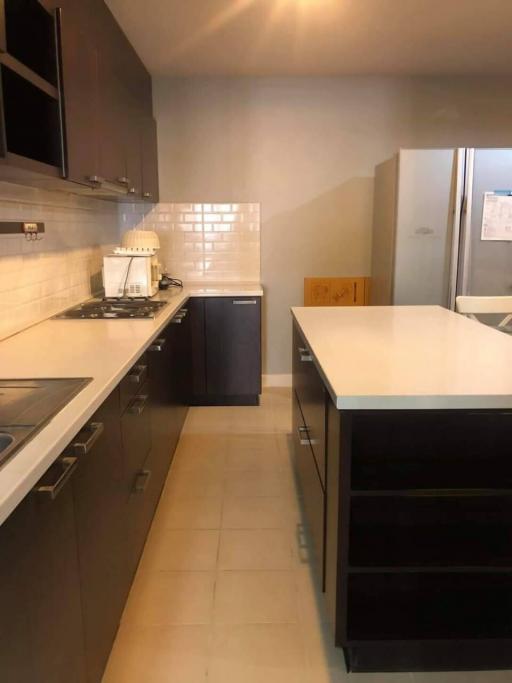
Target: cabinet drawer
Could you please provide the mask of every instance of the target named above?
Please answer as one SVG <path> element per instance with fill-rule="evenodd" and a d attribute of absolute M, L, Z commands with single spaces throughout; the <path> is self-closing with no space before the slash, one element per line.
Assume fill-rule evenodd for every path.
<path fill-rule="evenodd" d="M 145 383 L 129 404 L 124 413 L 121 419 L 121 429 L 125 459 L 125 473 L 129 481 L 134 478 L 135 474 L 144 462 L 151 447 L 151 425 L 149 405 L 149 388 L 148 383 Z"/>
<path fill-rule="evenodd" d="M 294 392 L 293 399 L 293 436 L 296 468 L 302 494 L 307 523 L 313 542 L 315 555 L 323 589 L 324 583 L 325 517 L 325 496 L 318 473 L 314 455 L 305 431 L 305 426 L 299 403 Z"/>
<path fill-rule="evenodd" d="M 324 385 L 313 362 L 311 354 L 299 331 L 294 326 L 293 345 L 293 377 L 294 387 L 307 430 L 307 434 L 315 459 L 322 486 L 325 490 L 326 460 L 325 456 L 326 408 L 326 395 Z"/>
<path fill-rule="evenodd" d="M 130 402 L 137 394 L 146 381 L 148 376 L 148 368 L 147 355 L 143 354 L 120 383 L 120 404 L 121 412 L 124 412 Z"/>

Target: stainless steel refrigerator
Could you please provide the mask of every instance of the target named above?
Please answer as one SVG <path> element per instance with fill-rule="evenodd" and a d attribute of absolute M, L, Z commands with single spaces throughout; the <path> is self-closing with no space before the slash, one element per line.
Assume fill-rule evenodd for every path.
<path fill-rule="evenodd" d="M 371 303 L 375 305 L 438 304 L 454 309 L 456 295 L 512 295 L 512 239 L 488 238 L 488 233 L 482 234 L 485 201 L 485 216 L 489 214 L 490 200 L 501 197 L 512 203 L 512 149 L 455 149 L 415 150 L 403 149 L 392 159 L 376 167 L 372 256 L 372 288 Z"/>

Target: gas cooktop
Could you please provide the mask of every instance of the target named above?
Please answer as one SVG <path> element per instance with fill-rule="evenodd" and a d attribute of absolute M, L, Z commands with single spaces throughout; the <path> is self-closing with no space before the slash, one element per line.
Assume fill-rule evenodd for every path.
<path fill-rule="evenodd" d="M 62 319 L 62 318 L 77 319 L 147 319 L 154 318 L 161 308 L 167 305 L 168 302 L 143 300 L 110 300 L 100 300 L 90 301 L 67 310 L 55 317 Z"/>

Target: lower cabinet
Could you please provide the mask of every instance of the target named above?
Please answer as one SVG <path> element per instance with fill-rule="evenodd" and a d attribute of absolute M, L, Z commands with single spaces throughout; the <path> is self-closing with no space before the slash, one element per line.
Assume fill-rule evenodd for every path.
<path fill-rule="evenodd" d="M 315 563 L 322 588 L 325 591 L 325 524 L 326 502 L 326 396 L 323 383 L 313 362 L 312 356 L 297 327 L 293 328 L 293 391 L 292 414 L 292 436 L 294 447 L 296 471 L 301 491 L 306 524 L 314 547 Z"/>
<path fill-rule="evenodd" d="M 316 465 L 315 458 L 297 395 L 294 390 L 292 409 L 292 435 L 294 446 L 296 470 L 302 495 L 302 499 L 306 522 L 313 545 L 315 565 L 323 590 L 325 572 L 324 568 L 325 542 L 325 495 Z"/>
<path fill-rule="evenodd" d="M 78 467 L 72 481 L 78 549 L 83 621 L 88 681 L 100 681 L 118 628 L 119 619 L 131 582 L 131 577 L 128 573 L 124 556 L 125 497 L 123 487 L 123 453 L 119 420 L 119 387 L 107 399 L 91 420 L 70 445 L 69 451 L 78 457 Z"/>
<path fill-rule="evenodd" d="M 0 681 L 7 683 L 100 683 L 116 634 L 124 607 L 187 412 L 191 362 L 190 323 L 186 309 L 182 309 L 101 406 L 30 493 L 0 527 Z"/>
<path fill-rule="evenodd" d="M 192 340 L 194 365 L 192 385 L 194 389 L 193 404 L 198 405 L 258 405 L 261 389 L 261 297 L 207 297 L 192 300 L 193 311 L 196 318 Z"/>
<path fill-rule="evenodd" d="M 70 480 L 78 462 L 73 458 L 60 458 L 47 472 L 32 492 L 22 502 L 0 529 L 0 679 L 9 683 L 85 683 L 86 675 L 82 629 L 80 582 L 72 489 Z"/>

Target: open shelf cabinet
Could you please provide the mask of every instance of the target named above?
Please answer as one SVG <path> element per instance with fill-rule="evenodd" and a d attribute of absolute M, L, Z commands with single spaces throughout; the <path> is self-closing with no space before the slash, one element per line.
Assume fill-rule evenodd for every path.
<path fill-rule="evenodd" d="M 59 88 L 58 41 L 55 17 L 46 10 L 38 0 L 2 0 L 0 6 L 3 10 L 2 23 L 2 37 L 4 52 L 0 53 L 2 148 L 3 164 L 11 165 L 32 171 L 37 170 L 47 175 L 60 175 L 63 167 L 63 135 Z M 42 165 L 38 169 L 35 163 Z"/>
<path fill-rule="evenodd" d="M 347 635 L 348 643 L 389 640 L 442 640 L 512 638 L 512 572 L 480 573 L 456 573 L 434 574 L 429 573 L 403 574 L 354 574 L 349 576 Z"/>
<path fill-rule="evenodd" d="M 337 553 L 333 553 L 328 543 L 332 536 L 327 529 L 327 557 L 333 557 L 338 575 L 333 593 L 337 598 L 336 643 L 344 647 L 350 671 L 404 671 L 512 668 L 512 411 L 495 410 L 414 411 L 343 411 L 339 412 L 338 471 L 332 468 L 332 444 L 328 453 L 328 470 L 338 476 L 339 501 L 333 517 L 329 511 L 332 501 L 327 500 L 327 518 L 337 523 Z"/>
<path fill-rule="evenodd" d="M 55 18 L 36 0 L 3 0 L 5 19 L 5 45 L 7 53 L 54 86 L 58 84 L 57 50 Z"/>

